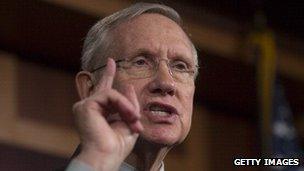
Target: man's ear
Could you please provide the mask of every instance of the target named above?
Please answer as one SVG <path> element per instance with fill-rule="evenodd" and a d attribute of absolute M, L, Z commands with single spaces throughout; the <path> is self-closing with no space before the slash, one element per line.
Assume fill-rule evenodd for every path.
<path fill-rule="evenodd" d="M 94 87 L 92 75 L 90 72 L 85 71 L 82 71 L 78 72 L 75 79 L 77 88 L 77 91 L 81 99 L 83 99 L 89 96 Z"/>

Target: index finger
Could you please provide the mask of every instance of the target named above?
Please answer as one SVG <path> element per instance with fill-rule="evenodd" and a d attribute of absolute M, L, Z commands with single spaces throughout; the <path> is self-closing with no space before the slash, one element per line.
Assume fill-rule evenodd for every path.
<path fill-rule="evenodd" d="M 114 78 L 116 70 L 116 65 L 115 61 L 111 58 L 108 58 L 107 63 L 105 70 L 102 75 L 101 79 L 99 81 L 97 88 L 97 90 L 111 88 L 113 83 Z"/>

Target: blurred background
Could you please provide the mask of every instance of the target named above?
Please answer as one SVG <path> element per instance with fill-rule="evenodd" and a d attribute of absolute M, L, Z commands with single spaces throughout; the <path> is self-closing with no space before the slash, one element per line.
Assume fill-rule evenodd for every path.
<path fill-rule="evenodd" d="M 149 2 L 160 2 L 176 9 L 184 19 L 185 29 L 197 47 L 201 64 L 200 73 L 197 83 L 192 130 L 186 141 L 170 153 L 166 161 L 166 170 L 204 170 L 208 171 L 227 170 L 251 170 L 286 169 L 286 168 L 237 167 L 232 164 L 235 158 L 290 157 L 303 158 L 304 136 L 304 3 L 294 1 L 238 0 L 227 0 L 223 1 L 211 0 L 200 1 L 196 0 L 180 0 L 176 1 L 145 1 Z M 71 108 L 78 98 L 74 84 L 74 76 L 79 70 L 80 56 L 84 37 L 91 26 L 100 19 L 137 1 L 118 0 L 1 0 L 0 6 L 0 170 L 54 170 L 65 165 L 79 141 L 74 129 Z"/>

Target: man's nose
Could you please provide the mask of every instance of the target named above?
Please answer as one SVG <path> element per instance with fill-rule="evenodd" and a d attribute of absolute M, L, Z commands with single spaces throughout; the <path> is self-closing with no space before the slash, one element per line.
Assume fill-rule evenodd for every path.
<path fill-rule="evenodd" d="M 159 94 L 164 96 L 167 95 L 167 94 L 172 96 L 175 95 L 176 91 L 176 84 L 171 74 L 169 73 L 171 72 L 169 68 L 165 62 L 161 63 L 160 63 L 154 77 L 151 79 L 153 79 L 150 84 L 149 87 L 149 91 L 154 94 Z"/>

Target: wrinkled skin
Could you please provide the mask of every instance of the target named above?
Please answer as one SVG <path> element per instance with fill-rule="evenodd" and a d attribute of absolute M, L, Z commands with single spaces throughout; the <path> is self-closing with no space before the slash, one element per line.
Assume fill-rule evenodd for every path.
<path fill-rule="evenodd" d="M 174 145 L 178 144 L 184 140 L 190 130 L 195 86 L 193 81 L 185 83 L 176 82 L 169 73 L 168 68 L 165 62 L 160 63 L 157 73 L 153 77 L 136 79 L 132 78 L 126 73 L 116 68 L 114 60 L 129 57 L 135 56 L 142 52 L 146 53 L 160 59 L 172 60 L 179 58 L 189 61 L 194 61 L 191 46 L 188 38 L 182 29 L 174 22 L 168 18 L 158 14 L 143 14 L 127 22 L 121 24 L 111 32 L 112 38 L 110 54 L 106 67 L 103 72 L 101 77 L 96 85 L 92 84 L 93 74 L 83 71 L 77 74 L 76 81 L 78 91 L 82 100 L 78 102 L 74 105 L 74 111 L 76 118 L 76 124 L 79 131 L 83 148 L 82 152 L 76 158 L 100 170 L 117 170 L 120 164 L 126 159 L 132 163 L 135 160 L 152 160 L 149 162 L 141 162 L 147 166 L 141 166 L 141 168 L 156 170 L 170 148 Z M 163 120 L 155 119 L 146 106 L 152 102 L 172 106 L 178 113 L 168 121 L 163 122 Z M 139 135 L 142 143 L 143 141 L 156 146 L 151 145 L 147 148 L 141 148 L 141 153 L 136 153 L 136 149 L 133 149 L 138 137 Z M 131 155 L 133 159 L 129 159 Z"/>

